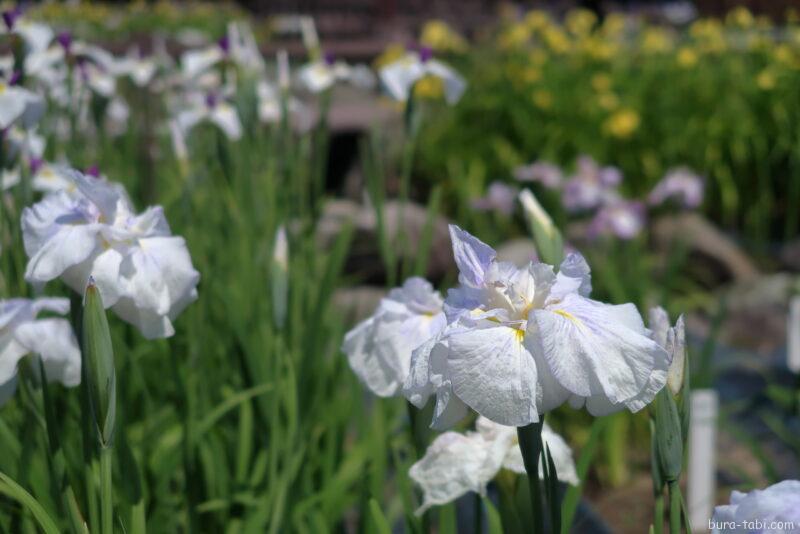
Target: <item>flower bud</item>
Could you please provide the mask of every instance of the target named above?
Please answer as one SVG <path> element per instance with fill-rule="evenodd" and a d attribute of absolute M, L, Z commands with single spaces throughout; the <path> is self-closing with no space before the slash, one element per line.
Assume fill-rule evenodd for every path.
<path fill-rule="evenodd" d="M 285 319 L 287 307 L 288 293 L 288 266 L 289 256 L 288 241 L 285 226 L 280 226 L 277 230 L 273 246 L 273 253 L 271 269 L 273 316 L 276 325 L 279 329 L 283 326 Z"/>
<path fill-rule="evenodd" d="M 116 382 L 113 350 L 109 328 L 101 297 L 94 280 L 90 278 L 85 292 L 82 322 L 82 348 L 91 408 L 101 445 L 105 447 L 110 446 L 113 439 L 116 407 Z"/>
<path fill-rule="evenodd" d="M 560 264 L 564 257 L 562 236 L 550 217 L 543 208 L 530 190 L 525 189 L 519 193 L 519 199 L 534 238 L 539 256 L 543 262 L 554 265 Z"/>

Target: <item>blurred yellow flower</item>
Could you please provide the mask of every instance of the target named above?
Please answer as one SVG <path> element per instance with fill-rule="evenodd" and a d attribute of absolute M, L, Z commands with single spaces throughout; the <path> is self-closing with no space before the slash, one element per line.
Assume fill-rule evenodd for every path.
<path fill-rule="evenodd" d="M 748 28 L 754 25 L 755 20 L 753 15 L 745 6 L 738 6 L 729 12 L 726 17 L 726 23 L 743 28 Z"/>
<path fill-rule="evenodd" d="M 607 133 L 616 138 L 625 139 L 629 138 L 638 128 L 640 124 L 640 119 L 639 115 L 635 110 L 628 108 L 622 108 L 611 115 L 604 123 L 604 128 Z"/>
<path fill-rule="evenodd" d="M 564 24 L 570 33 L 577 36 L 584 36 L 590 33 L 597 21 L 596 15 L 591 11 L 587 9 L 579 9 L 571 9 L 566 15 Z"/>
<path fill-rule="evenodd" d="M 443 21 L 439 20 L 431 20 L 426 23 L 422 30 L 420 40 L 421 44 L 439 52 L 464 52 L 468 47 L 467 41 L 462 36 Z"/>
<path fill-rule="evenodd" d="M 659 27 L 649 27 L 643 33 L 641 46 L 643 51 L 647 53 L 662 53 L 669 52 L 673 47 L 673 37 L 666 29 Z"/>
<path fill-rule="evenodd" d="M 427 100 L 437 100 L 443 98 L 444 94 L 444 87 L 443 80 L 439 77 L 429 75 L 422 78 L 415 83 L 413 90 L 415 98 Z"/>
<path fill-rule="evenodd" d="M 682 47 L 678 52 L 676 58 L 678 65 L 684 68 L 690 68 L 695 66 L 698 61 L 698 57 L 696 52 L 692 48 L 686 47 Z"/>
<path fill-rule="evenodd" d="M 530 84 L 536 83 L 540 80 L 542 76 L 541 72 L 538 68 L 532 67 L 528 67 L 522 71 L 521 76 L 522 80 Z"/>
<path fill-rule="evenodd" d="M 534 65 L 539 66 L 544 65 L 547 61 L 549 56 L 546 50 L 542 48 L 536 48 L 531 52 L 529 56 L 530 60 Z"/>
<path fill-rule="evenodd" d="M 532 36 L 532 31 L 528 26 L 522 23 L 515 23 L 508 26 L 500 35 L 498 41 L 501 48 L 508 49 L 518 48 L 528 43 Z"/>
<path fill-rule="evenodd" d="M 602 29 L 603 33 L 610 37 L 616 37 L 621 35 L 625 28 L 626 22 L 626 17 L 620 13 L 610 13 L 605 19 L 602 25 Z"/>
<path fill-rule="evenodd" d="M 596 73 L 591 79 L 591 84 L 595 91 L 599 93 L 608 91 L 612 85 L 612 81 L 609 75 L 602 73 Z"/>
<path fill-rule="evenodd" d="M 594 59 L 601 60 L 610 60 L 618 51 L 618 45 L 610 40 L 593 35 L 580 41 L 580 48 L 585 54 Z"/>
<path fill-rule="evenodd" d="M 560 54 L 567 53 L 570 49 L 570 40 L 564 31 L 556 27 L 547 27 L 544 31 L 542 36 L 546 45 L 554 52 Z"/>
<path fill-rule="evenodd" d="M 612 92 L 606 92 L 598 95 L 598 103 L 601 108 L 607 111 L 611 111 L 617 108 L 619 104 L 619 100 L 617 96 Z"/>
<path fill-rule="evenodd" d="M 792 50 L 789 46 L 784 43 L 782 43 L 774 47 L 773 51 L 773 55 L 776 62 L 788 65 L 792 65 L 794 57 Z"/>
<path fill-rule="evenodd" d="M 552 95 L 549 91 L 541 89 L 536 91 L 532 94 L 532 99 L 535 105 L 539 108 L 543 110 L 547 110 L 551 108 L 553 103 L 553 99 Z"/>
<path fill-rule="evenodd" d="M 551 23 L 550 18 L 547 12 L 540 10 L 532 10 L 527 13 L 524 19 L 524 23 L 533 31 L 538 31 L 548 27 Z"/>
<path fill-rule="evenodd" d="M 756 80 L 758 87 L 764 91 L 768 91 L 774 89 L 776 84 L 776 79 L 774 74 L 768 67 L 759 73 Z"/>
<path fill-rule="evenodd" d="M 402 44 L 394 43 L 388 45 L 385 49 L 373 62 L 374 67 L 377 69 L 381 68 L 396 61 L 405 55 L 407 49 Z"/>

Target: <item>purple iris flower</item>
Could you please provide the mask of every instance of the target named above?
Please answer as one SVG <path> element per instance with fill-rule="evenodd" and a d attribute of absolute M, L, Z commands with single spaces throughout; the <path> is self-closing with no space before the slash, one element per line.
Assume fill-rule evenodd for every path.
<path fill-rule="evenodd" d="M 521 182 L 537 182 L 549 189 L 557 189 L 561 187 L 563 178 L 563 173 L 559 167 L 546 161 L 538 161 L 531 164 L 517 167 L 513 171 L 513 175 L 515 179 Z"/>
<path fill-rule="evenodd" d="M 206 106 L 210 109 L 212 109 L 216 107 L 219 101 L 218 95 L 214 92 L 207 92 L 205 99 Z"/>
<path fill-rule="evenodd" d="M 420 46 L 418 51 L 420 60 L 421 62 L 425 63 L 430 60 L 433 56 L 433 51 L 430 47 L 426 46 Z"/>
<path fill-rule="evenodd" d="M 2 16 L 4 22 L 8 30 L 8 31 L 12 31 L 15 24 L 18 18 L 22 16 L 22 8 L 18 6 L 12 9 L 3 11 Z"/>
<path fill-rule="evenodd" d="M 30 170 L 32 174 L 36 174 L 40 170 L 44 164 L 43 158 L 32 157 L 29 162 Z"/>
<path fill-rule="evenodd" d="M 228 55 L 230 51 L 230 41 L 229 37 L 226 35 L 219 39 L 217 43 L 218 45 L 225 55 Z"/>
<path fill-rule="evenodd" d="M 99 167 L 95 164 L 93 164 L 84 171 L 87 176 L 91 176 L 95 178 L 100 178 L 100 174 Z"/>
<path fill-rule="evenodd" d="M 472 200 L 472 207 L 477 210 L 482 211 L 496 211 L 508 216 L 513 213 L 518 192 L 518 189 L 499 181 L 493 181 L 490 185 L 485 196 Z"/>
<path fill-rule="evenodd" d="M 72 44 L 72 34 L 68 31 L 63 31 L 58 34 L 56 38 L 57 42 L 61 45 L 66 52 L 69 52 Z"/>
<path fill-rule="evenodd" d="M 632 239 L 640 234 L 644 226 L 646 218 L 645 206 L 642 202 L 617 199 L 602 206 L 596 213 L 589 226 L 588 233 L 591 238 L 596 238 L 603 235 L 612 235 L 624 240 Z"/>
<path fill-rule="evenodd" d="M 681 207 L 688 209 L 695 209 L 702 203 L 704 194 L 704 182 L 702 178 L 688 168 L 680 167 L 669 171 L 658 183 L 651 192 L 648 198 L 649 204 L 656 206 L 671 200 L 677 201 Z"/>
<path fill-rule="evenodd" d="M 622 182 L 622 175 L 619 169 L 611 166 L 601 167 L 589 156 L 582 156 L 578 159 L 576 173 L 565 184 L 562 196 L 562 202 L 566 210 L 573 212 L 594 209 L 616 197 L 616 187 Z"/>

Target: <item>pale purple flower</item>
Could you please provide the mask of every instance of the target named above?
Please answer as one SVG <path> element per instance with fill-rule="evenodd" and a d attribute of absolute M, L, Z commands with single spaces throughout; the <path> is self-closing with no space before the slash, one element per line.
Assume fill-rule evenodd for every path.
<path fill-rule="evenodd" d="M 680 167 L 675 169 L 670 170 L 654 188 L 648 198 L 649 205 L 660 205 L 670 200 L 676 201 L 683 207 L 689 209 L 697 208 L 703 202 L 704 186 L 703 179 L 695 173 L 689 169 L 684 167 Z"/>
<path fill-rule="evenodd" d="M 716 507 L 710 525 L 713 534 L 733 534 L 738 532 L 779 534 L 796 532 L 800 525 L 800 481 L 794 480 L 785 480 L 762 490 L 755 490 L 748 493 L 733 491 L 731 495 L 730 504 Z"/>
<path fill-rule="evenodd" d="M 374 314 L 356 326 L 346 334 L 341 350 L 347 355 L 350 366 L 364 384 L 376 395 L 386 397 L 397 395 L 401 390 L 409 372 L 412 351 L 440 332 L 446 325 L 445 315 L 442 310 L 442 297 L 425 279 L 413 277 L 405 281 L 401 287 L 392 289 L 387 296 L 383 298 Z"/>
<path fill-rule="evenodd" d="M 576 173 L 565 183 L 562 196 L 562 202 L 566 210 L 574 212 L 594 209 L 616 195 L 616 187 L 621 183 L 622 175 L 619 169 L 611 166 L 601 167 L 589 156 L 578 157 Z"/>
<path fill-rule="evenodd" d="M 597 237 L 601 235 L 612 235 L 627 240 L 636 237 L 643 229 L 646 218 L 645 207 L 643 203 L 638 201 L 629 201 L 618 198 L 607 202 L 597 211 L 592 220 L 588 230 L 590 237 Z"/>
<path fill-rule="evenodd" d="M 496 211 L 504 215 L 508 216 L 513 213 L 518 192 L 518 189 L 499 181 L 494 181 L 489 185 L 486 196 L 472 200 L 472 207 L 477 210 L 482 211 Z"/>
<path fill-rule="evenodd" d="M 515 179 L 521 182 L 537 182 L 549 189 L 557 189 L 561 187 L 563 178 L 563 173 L 559 167 L 546 161 L 538 161 L 531 164 L 517 167 L 513 171 L 513 175 Z"/>
<path fill-rule="evenodd" d="M 433 427 L 446 428 L 463 418 L 470 408 L 497 423 L 509 426 L 523 426 L 539 420 L 542 414 L 568 402 L 575 408 L 585 406 L 592 415 L 602 415 L 625 409 L 636 411 L 646 406 L 666 383 L 670 355 L 651 338 L 634 304 L 610 305 L 590 299 L 591 284 L 589 266 L 581 255 L 570 255 L 562 263 L 557 274 L 550 265 L 532 263 L 523 268 L 496 260 L 496 253 L 492 248 L 456 226 L 450 226 L 451 236 L 461 286 L 449 291 L 444 306 L 449 324 L 443 331 L 414 351 L 404 392 L 409 401 L 422 408 L 430 396 L 435 396 Z"/>

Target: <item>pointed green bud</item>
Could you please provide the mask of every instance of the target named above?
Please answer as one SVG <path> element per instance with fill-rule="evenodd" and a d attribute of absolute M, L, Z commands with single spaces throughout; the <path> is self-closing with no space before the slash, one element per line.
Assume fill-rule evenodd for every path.
<path fill-rule="evenodd" d="M 287 311 L 288 292 L 289 245 L 286 230 L 284 226 L 280 226 L 277 230 L 273 246 L 273 250 L 271 270 L 271 289 L 274 323 L 280 329 L 284 324 Z"/>
<path fill-rule="evenodd" d="M 110 333 L 105 311 L 100 294 L 92 278 L 90 278 L 85 292 L 82 322 L 82 337 L 83 359 L 92 414 L 96 425 L 101 446 L 106 447 L 112 444 L 114 430 L 116 406 L 116 383 L 114 359 Z"/>
<path fill-rule="evenodd" d="M 564 249 L 562 236 L 550 217 L 530 190 L 525 189 L 520 192 L 519 197 L 527 221 L 532 233 L 540 259 L 545 263 L 556 266 L 564 260 Z"/>
<path fill-rule="evenodd" d="M 656 397 L 655 404 L 655 428 L 656 450 L 662 474 L 666 482 L 678 481 L 682 469 L 683 457 L 683 436 L 682 423 L 675 400 L 668 388 L 663 388 Z"/>

